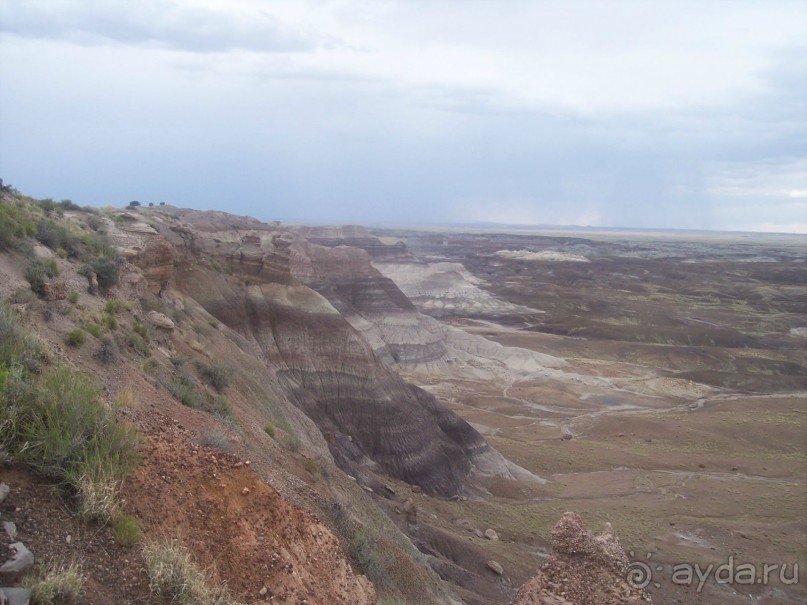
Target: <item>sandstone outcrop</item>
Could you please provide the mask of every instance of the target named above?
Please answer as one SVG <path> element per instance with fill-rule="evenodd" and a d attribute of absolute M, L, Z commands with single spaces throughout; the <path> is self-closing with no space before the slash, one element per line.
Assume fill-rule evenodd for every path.
<path fill-rule="evenodd" d="M 551 540 L 552 555 L 541 567 L 537 574 L 522 586 L 512 605 L 626 605 L 652 602 L 644 590 L 633 585 L 628 578 L 630 563 L 617 537 L 610 530 L 601 535 L 594 535 L 586 529 L 580 515 L 567 511 L 553 528 Z"/>

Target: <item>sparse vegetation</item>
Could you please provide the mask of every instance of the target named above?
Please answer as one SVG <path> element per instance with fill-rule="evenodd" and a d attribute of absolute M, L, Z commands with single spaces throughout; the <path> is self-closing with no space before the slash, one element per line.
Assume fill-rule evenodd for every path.
<path fill-rule="evenodd" d="M 149 345 L 147 341 L 138 333 L 134 331 L 130 331 L 127 337 L 129 345 L 139 354 L 143 356 L 148 356 L 150 351 Z"/>
<path fill-rule="evenodd" d="M 106 292 L 112 287 L 118 284 L 119 278 L 119 272 L 116 259 L 105 257 L 101 257 L 91 263 L 91 269 L 95 272 L 99 288 L 102 292 Z"/>
<path fill-rule="evenodd" d="M 120 514 L 113 522 L 112 528 L 113 536 L 117 543 L 123 546 L 130 546 L 135 544 L 140 540 L 142 533 L 138 521 L 134 516 L 126 514 Z"/>
<path fill-rule="evenodd" d="M 223 392 L 229 384 L 231 372 L 222 366 L 209 364 L 197 359 L 196 366 L 205 382 L 214 388 L 219 393 Z"/>
<path fill-rule="evenodd" d="M 366 528 L 360 526 L 353 534 L 350 540 L 350 548 L 351 554 L 358 564 L 360 569 L 373 583 L 378 589 L 383 590 L 389 587 L 391 581 L 383 563 L 382 555 L 377 543 L 377 536 L 372 532 Z"/>
<path fill-rule="evenodd" d="M 75 257 L 79 255 L 79 238 L 68 227 L 61 223 L 47 218 L 37 221 L 35 238 L 45 246 L 54 251 L 63 250 L 68 257 Z"/>
<path fill-rule="evenodd" d="M 100 338 L 102 333 L 102 328 L 98 323 L 90 322 L 83 327 L 89 333 L 96 338 Z"/>
<path fill-rule="evenodd" d="M 59 274 L 58 266 L 54 259 L 34 259 L 27 267 L 25 273 L 25 277 L 34 292 L 40 296 L 44 296 L 45 292 L 45 284 L 52 278 Z"/>
<path fill-rule="evenodd" d="M 195 565 L 188 550 L 180 541 L 164 539 L 147 543 L 143 552 L 150 583 L 150 590 L 155 597 L 182 605 L 239 605 L 222 585 L 213 585 L 209 580 L 212 574 Z"/>
<path fill-rule="evenodd" d="M 89 377 L 66 366 L 57 366 L 41 370 L 41 348 L 5 305 L 0 310 L 0 331 L 5 338 L 0 348 L 0 375 L 2 382 L 0 393 L 0 449 L 9 457 L 23 462 L 71 489 L 78 496 L 79 512 L 82 516 L 108 520 L 115 512 L 115 497 L 118 484 L 136 462 L 137 435 L 133 428 L 118 419 L 114 408 L 109 408 L 101 402 L 98 388 Z"/>
<path fill-rule="evenodd" d="M 85 336 L 84 331 L 80 328 L 73 328 L 67 335 L 65 339 L 65 343 L 69 346 L 74 347 L 80 347 L 85 341 Z"/>
<path fill-rule="evenodd" d="M 76 304 L 78 302 L 79 298 L 79 293 L 75 291 L 70 291 L 68 294 L 67 300 L 72 304 Z"/>
<path fill-rule="evenodd" d="M 212 431 L 208 431 L 202 434 L 200 438 L 200 444 L 209 447 L 217 449 L 228 453 L 231 449 L 231 445 L 228 437 L 222 430 L 214 430 Z"/>
<path fill-rule="evenodd" d="M 173 397 L 185 405 L 192 408 L 198 408 L 200 405 L 200 398 L 196 388 L 195 382 L 191 376 L 185 372 L 180 372 L 177 378 L 166 385 L 166 387 Z"/>
<path fill-rule="evenodd" d="M 112 339 L 106 338 L 108 339 L 103 340 L 94 354 L 94 357 L 101 363 L 107 365 L 116 362 L 118 358 L 118 351 L 117 347 Z"/>
<path fill-rule="evenodd" d="M 270 422 L 267 422 L 264 427 L 264 430 L 266 434 L 273 438 L 274 438 L 276 433 L 276 429 L 274 425 Z"/>
<path fill-rule="evenodd" d="M 78 564 L 74 563 L 64 564 L 59 564 L 39 565 L 34 572 L 28 574 L 23 581 L 23 585 L 31 590 L 31 605 L 78 605 L 83 597 L 85 578 Z"/>

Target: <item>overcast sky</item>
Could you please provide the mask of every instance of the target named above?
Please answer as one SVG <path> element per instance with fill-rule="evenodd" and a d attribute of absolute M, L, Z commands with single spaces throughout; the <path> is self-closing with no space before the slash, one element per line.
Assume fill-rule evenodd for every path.
<path fill-rule="evenodd" d="M 260 218 L 317 222 L 478 222 L 807 232 L 807 0 L 0 0 L 0 177 L 26 194 L 96 205 L 156 202 L 254 215 Z"/>

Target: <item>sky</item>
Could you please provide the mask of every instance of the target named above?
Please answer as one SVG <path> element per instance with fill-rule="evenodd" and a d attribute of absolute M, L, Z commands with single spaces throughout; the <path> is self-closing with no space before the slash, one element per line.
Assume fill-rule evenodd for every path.
<path fill-rule="evenodd" d="M 26 194 L 94 205 L 124 205 L 133 200 L 232 212 L 264 219 L 319 223 L 479 223 L 733 230 L 807 233 L 807 0 L 83 0 L 0 0 L 0 178 Z"/>

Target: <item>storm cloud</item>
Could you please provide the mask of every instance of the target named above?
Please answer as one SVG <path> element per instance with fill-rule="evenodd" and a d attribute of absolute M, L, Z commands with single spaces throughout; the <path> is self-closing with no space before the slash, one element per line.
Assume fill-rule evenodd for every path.
<path fill-rule="evenodd" d="M 807 232 L 807 5 L 799 1 L 669 1 L 469 2 L 188 0 L 147 0 L 135 3 L 97 0 L 0 0 L 0 176 L 24 192 L 94 204 L 159 201 L 202 208 L 219 208 L 263 218 L 323 222 L 474 222 L 795 231 Z"/>

